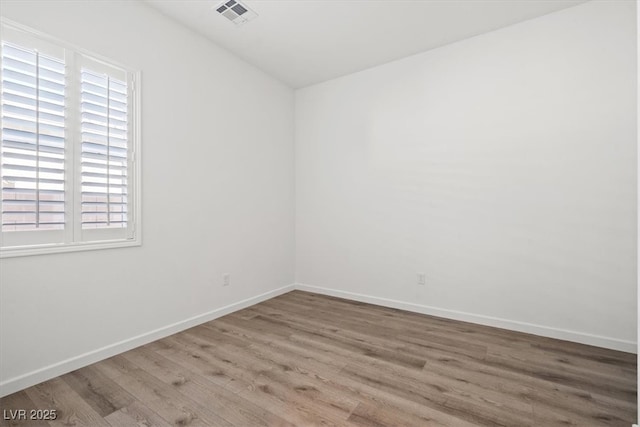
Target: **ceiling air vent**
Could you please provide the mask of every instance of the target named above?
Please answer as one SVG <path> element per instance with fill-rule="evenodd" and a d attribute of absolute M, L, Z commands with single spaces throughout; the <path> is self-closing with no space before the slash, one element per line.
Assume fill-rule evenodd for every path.
<path fill-rule="evenodd" d="M 220 3 L 216 8 L 216 11 L 225 17 L 238 26 L 242 25 L 250 20 L 254 19 L 257 15 L 254 11 L 244 4 L 236 0 L 231 0 Z"/>

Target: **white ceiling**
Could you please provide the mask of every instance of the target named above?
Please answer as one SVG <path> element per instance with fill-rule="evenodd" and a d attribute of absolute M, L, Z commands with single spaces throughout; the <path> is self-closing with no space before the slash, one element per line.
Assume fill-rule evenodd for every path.
<path fill-rule="evenodd" d="M 529 19 L 585 2 L 585 0 L 267 0 L 247 0 L 243 1 L 258 14 L 257 18 L 238 28 L 214 10 L 223 0 L 145 0 L 148 4 L 203 35 L 294 88 L 299 88 L 351 73 Z"/>

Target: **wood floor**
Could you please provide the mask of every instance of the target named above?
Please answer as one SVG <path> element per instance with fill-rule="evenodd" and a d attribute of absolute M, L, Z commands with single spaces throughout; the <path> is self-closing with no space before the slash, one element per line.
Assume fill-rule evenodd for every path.
<path fill-rule="evenodd" d="M 432 317 L 303 292 L 295 291 L 0 399 L 1 409 L 57 409 L 58 419 L 50 422 L 0 421 L 0 425 L 115 426 L 303 426 L 329 425 L 352 426 L 567 426 L 630 426 L 636 419 L 636 355 Z"/>

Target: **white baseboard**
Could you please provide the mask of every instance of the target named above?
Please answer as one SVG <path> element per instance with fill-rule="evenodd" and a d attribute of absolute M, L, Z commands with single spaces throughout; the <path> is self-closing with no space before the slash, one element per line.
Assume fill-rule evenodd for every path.
<path fill-rule="evenodd" d="M 463 312 L 389 299 L 360 294 L 304 284 L 296 284 L 295 289 L 332 296 L 393 308 L 455 320 L 463 321 L 537 335 L 601 347 L 616 350 L 632 353 L 637 353 L 637 346 L 636 342 L 579 332 L 556 328 L 482 315 Z"/>
<path fill-rule="evenodd" d="M 637 353 L 637 346 L 635 342 L 555 328 L 481 315 L 388 299 L 304 284 L 291 284 L 190 318 L 95 350 L 68 359 L 4 381 L 0 385 L 0 397 L 13 393 L 39 383 L 154 341 L 267 300 L 295 289 L 414 312 L 522 332 L 633 353 Z"/>
<path fill-rule="evenodd" d="M 291 284 L 211 311 L 163 327 L 104 347 L 85 353 L 16 377 L 6 380 L 0 384 L 0 397 L 10 394 L 47 380 L 64 374 L 154 341 L 245 308 L 288 292 L 294 289 L 295 285 Z"/>

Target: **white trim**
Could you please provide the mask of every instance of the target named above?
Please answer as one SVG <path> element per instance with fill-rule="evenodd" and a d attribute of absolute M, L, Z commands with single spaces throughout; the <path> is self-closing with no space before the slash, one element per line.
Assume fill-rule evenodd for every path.
<path fill-rule="evenodd" d="M 295 289 L 367 303 L 429 315 L 521 332 L 552 338 L 564 340 L 632 353 L 637 353 L 637 343 L 630 341 L 556 328 L 482 315 L 412 303 L 343 291 L 333 289 L 297 283 Z"/>
<path fill-rule="evenodd" d="M 0 383 L 0 397 L 10 394 L 47 380 L 157 340 L 259 303 L 294 290 L 300 290 L 419 313 L 533 334 L 553 338 L 560 339 L 628 352 L 636 352 L 636 343 L 628 341 L 515 321 L 445 309 L 360 294 L 298 283 L 289 285 L 180 321 L 68 359 L 10 379 Z"/>
<path fill-rule="evenodd" d="M 274 290 L 224 306 L 220 308 L 153 330 L 68 359 L 19 376 L 8 379 L 0 384 L 0 398 L 39 383 L 119 354 L 179 332 L 237 311 L 286 293 L 295 289 L 295 284 L 290 284 Z"/>
<path fill-rule="evenodd" d="M 133 239 L 138 245 L 142 245 L 142 143 L 142 117 L 141 113 L 142 105 L 142 97 L 141 80 L 142 72 L 138 70 L 130 73 L 132 81 L 132 86 L 130 90 L 132 91 L 133 113 L 134 115 L 131 126 L 132 143 L 130 148 L 133 171 L 130 184 L 133 194 L 132 207 L 131 211 L 133 228 L 129 237 Z"/>
<path fill-rule="evenodd" d="M 52 244 L 44 245 L 5 247 L 0 253 L 0 259 L 27 256 L 61 253 L 118 248 L 126 247 L 141 246 L 141 240 L 138 233 L 134 239 L 111 240 L 103 241 L 94 241 Z"/>

